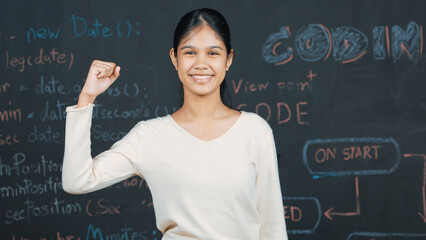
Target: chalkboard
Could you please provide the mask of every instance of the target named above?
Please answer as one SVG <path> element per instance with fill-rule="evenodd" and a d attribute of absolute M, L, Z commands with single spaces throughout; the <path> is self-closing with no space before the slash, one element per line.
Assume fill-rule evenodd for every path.
<path fill-rule="evenodd" d="M 0 24 L 0 239 L 26 240 L 115 239 L 161 239 L 161 233 L 156 229 L 152 200 L 148 185 L 141 178 L 135 177 L 101 190 L 86 195 L 69 195 L 62 190 L 61 175 L 64 145 L 65 108 L 75 104 L 91 62 L 96 59 L 115 62 L 122 67 L 121 77 L 113 86 L 96 100 L 92 130 L 92 155 L 105 150 L 122 137 L 139 121 L 166 115 L 179 107 L 179 80 L 168 56 L 172 43 L 174 29 L 181 15 L 195 8 L 210 7 L 217 9 L 229 20 L 235 54 L 233 63 L 226 77 L 234 108 L 257 113 L 268 121 L 273 130 L 279 159 L 279 170 L 289 239 L 344 240 L 426 240 L 426 61 L 424 33 L 426 2 L 395 0 L 318 1 L 312 0 L 284 1 L 162 1 L 145 0 L 141 1 L 3 1 L 0 10 L 2 20 Z"/>

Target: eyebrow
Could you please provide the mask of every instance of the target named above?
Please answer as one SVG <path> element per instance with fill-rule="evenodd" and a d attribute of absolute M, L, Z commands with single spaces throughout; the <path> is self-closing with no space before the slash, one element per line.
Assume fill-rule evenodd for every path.
<path fill-rule="evenodd" d="M 187 48 L 191 49 L 195 48 L 195 47 L 191 45 L 187 45 L 182 47 L 178 50 L 182 50 Z M 223 51 L 225 51 L 219 46 L 210 46 L 209 49 L 213 49 L 217 48 Z"/>

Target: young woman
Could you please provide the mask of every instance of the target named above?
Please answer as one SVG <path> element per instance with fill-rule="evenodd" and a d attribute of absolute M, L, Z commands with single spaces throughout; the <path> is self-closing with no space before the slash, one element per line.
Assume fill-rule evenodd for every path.
<path fill-rule="evenodd" d="M 108 186 L 135 175 L 143 177 L 148 184 L 152 195 L 157 227 L 163 234 L 163 240 L 175 239 L 252 240 L 266 239 L 283 240 L 287 239 L 275 146 L 272 130 L 266 121 L 254 113 L 234 110 L 222 102 L 225 73 L 231 65 L 233 56 L 228 25 L 221 14 L 211 9 L 199 9 L 188 13 L 182 17 L 175 31 L 173 47 L 170 51 L 170 56 L 183 87 L 184 98 L 182 107 L 172 114 L 148 120 L 140 121 L 124 138 L 117 142 L 108 150 L 93 158 L 90 153 L 90 132 L 92 111 L 95 98 L 104 91 L 119 77 L 120 67 L 111 62 L 93 61 L 77 104 L 67 108 L 65 153 L 64 157 L 62 181 L 64 190 L 69 193 L 76 194 L 88 193 Z"/>

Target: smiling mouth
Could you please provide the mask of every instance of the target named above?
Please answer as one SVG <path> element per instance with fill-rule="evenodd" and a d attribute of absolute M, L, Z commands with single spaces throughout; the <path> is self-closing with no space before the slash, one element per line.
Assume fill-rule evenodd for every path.
<path fill-rule="evenodd" d="M 215 75 L 190 75 L 195 82 L 200 83 L 206 83 L 210 81 L 213 77 Z"/>

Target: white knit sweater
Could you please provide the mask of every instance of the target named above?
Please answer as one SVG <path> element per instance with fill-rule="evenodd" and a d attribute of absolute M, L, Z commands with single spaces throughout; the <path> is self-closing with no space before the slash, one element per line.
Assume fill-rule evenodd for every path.
<path fill-rule="evenodd" d="M 287 240 L 287 238 L 275 145 L 272 130 L 266 121 L 255 113 L 242 111 L 240 117 L 226 133 L 212 141 L 205 141 L 195 137 L 178 125 L 170 115 L 141 121 L 122 139 L 118 141 L 108 150 L 92 158 L 90 146 L 90 133 L 93 105 L 78 109 L 73 106 L 67 108 L 65 150 L 62 179 L 64 191 L 74 194 L 88 193 L 106 187 L 135 175 L 143 177 L 149 186 L 152 196 L 157 227 L 163 234 L 163 240 L 183 239 L 240 240 Z"/>

